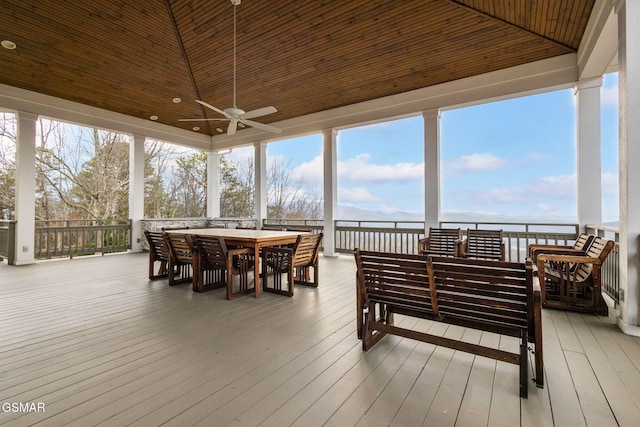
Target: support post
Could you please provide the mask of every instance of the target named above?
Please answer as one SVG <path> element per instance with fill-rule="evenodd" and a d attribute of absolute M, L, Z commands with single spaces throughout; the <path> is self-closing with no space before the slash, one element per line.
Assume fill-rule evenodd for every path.
<path fill-rule="evenodd" d="M 258 142 L 254 144 L 255 172 L 254 201 L 255 207 L 254 209 L 257 229 L 261 229 L 264 221 L 267 217 L 268 214 L 267 209 L 267 144 L 262 142 Z"/>
<path fill-rule="evenodd" d="M 207 153 L 207 199 L 206 197 L 207 208 L 206 212 L 207 218 L 220 218 L 220 154 L 216 151 L 211 151 Z"/>
<path fill-rule="evenodd" d="M 17 125 L 15 202 L 16 220 L 14 265 L 35 264 L 34 250 L 35 234 L 35 190 L 36 182 L 35 178 L 36 172 L 36 123 L 38 115 L 19 111 L 16 115 Z"/>
<path fill-rule="evenodd" d="M 424 176 L 425 198 L 425 235 L 427 234 L 430 227 L 439 228 L 440 214 L 440 175 L 439 171 L 440 155 L 440 123 L 441 113 L 439 109 L 431 109 L 423 112 L 424 126 L 424 167 L 425 171 Z"/>
<path fill-rule="evenodd" d="M 338 255 L 335 249 L 335 221 L 337 218 L 337 139 L 338 131 L 335 129 L 323 129 L 323 154 L 324 172 L 323 176 L 324 184 L 324 224 L 323 255 L 329 257 L 333 257 Z"/>
<path fill-rule="evenodd" d="M 130 141 L 129 178 L 129 217 L 131 221 L 131 252 L 142 252 L 142 235 L 141 222 L 144 218 L 145 190 L 144 184 L 145 158 L 145 136 L 141 135 L 134 135 Z"/>
<path fill-rule="evenodd" d="M 575 87 L 575 91 L 577 110 L 577 184 L 578 222 L 583 233 L 587 224 L 600 224 L 602 220 L 601 197 L 601 148 L 600 91 L 602 84 L 602 77 L 579 81 Z"/>
<path fill-rule="evenodd" d="M 618 16 L 619 104 L 619 124 L 620 222 L 620 286 L 622 295 L 620 303 L 620 316 L 617 324 L 625 333 L 640 336 L 639 316 L 640 290 L 640 255 L 639 251 L 640 241 L 640 175 L 637 170 L 640 163 L 640 90 L 640 16 L 640 2 L 633 0 L 619 0 L 615 8 Z"/>

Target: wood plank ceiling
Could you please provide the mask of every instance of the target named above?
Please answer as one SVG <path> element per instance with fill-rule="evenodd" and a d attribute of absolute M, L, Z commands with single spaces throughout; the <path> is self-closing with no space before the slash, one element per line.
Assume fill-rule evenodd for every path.
<path fill-rule="evenodd" d="M 237 8 L 237 105 L 246 111 L 273 104 L 279 112 L 259 119 L 269 123 L 437 84 L 577 51 L 595 0 L 352 0 L 244 0 Z M 233 105 L 233 7 L 229 0 L 3 0 L 0 4 L 0 39 L 16 42 L 16 50 L 0 49 L 0 83 L 22 88 L 145 119 L 157 114 L 158 122 L 190 130 L 195 123 L 178 122 L 178 118 L 220 116 L 194 102 L 197 98 L 223 109 Z M 200 133 L 216 134 L 214 121 L 210 127 L 202 123 Z M 174 96 L 184 100 L 179 105 L 172 102 Z"/>

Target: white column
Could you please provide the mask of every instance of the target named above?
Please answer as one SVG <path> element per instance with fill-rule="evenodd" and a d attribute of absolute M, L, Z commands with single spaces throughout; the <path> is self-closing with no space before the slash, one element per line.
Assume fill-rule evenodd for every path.
<path fill-rule="evenodd" d="M 258 142 L 254 144 L 255 183 L 254 190 L 254 199 L 255 209 L 254 207 L 257 228 L 261 229 L 263 222 L 263 220 L 267 218 L 267 144 L 262 142 Z"/>
<path fill-rule="evenodd" d="M 632 0 L 622 0 L 617 3 L 616 11 L 618 15 L 618 51 L 619 73 L 619 142 L 620 204 L 620 284 L 623 295 L 618 325 L 626 333 L 640 336 L 639 318 L 638 313 L 640 298 L 639 274 L 640 258 L 638 249 L 640 244 L 639 238 L 640 234 L 640 101 L 640 49 L 640 1 Z"/>
<path fill-rule="evenodd" d="M 211 151 L 207 153 L 207 207 L 206 214 L 208 218 L 220 218 L 220 154 L 216 151 Z"/>
<path fill-rule="evenodd" d="M 578 222 L 583 232 L 586 224 L 600 224 L 602 220 L 601 210 L 601 166 L 600 91 L 602 84 L 602 77 L 579 81 L 575 87 L 577 111 L 577 184 Z"/>
<path fill-rule="evenodd" d="M 141 243 L 142 237 L 141 221 L 144 217 L 145 191 L 144 181 L 145 177 L 145 136 L 141 135 L 134 135 L 130 142 L 129 179 L 129 217 L 132 224 L 131 247 L 131 252 L 142 252 L 142 247 Z"/>
<path fill-rule="evenodd" d="M 324 172 L 323 176 L 324 184 L 324 225 L 323 256 L 333 257 L 339 255 L 335 250 L 335 221 L 337 218 L 337 139 L 338 131 L 334 129 L 325 129 L 323 132 L 323 156 Z"/>
<path fill-rule="evenodd" d="M 34 252 L 35 230 L 35 191 L 36 183 L 35 179 L 36 169 L 35 165 L 36 159 L 36 123 L 38 116 L 32 113 L 18 112 L 16 116 L 17 120 L 17 128 L 15 194 L 16 226 L 16 243 L 14 265 L 22 265 L 35 263 Z"/>
<path fill-rule="evenodd" d="M 440 212 L 440 175 L 439 171 L 440 155 L 440 123 L 441 113 L 439 109 L 434 109 L 423 112 L 424 126 L 424 167 L 425 171 L 424 175 L 425 199 L 425 234 L 430 227 L 439 228 Z"/>

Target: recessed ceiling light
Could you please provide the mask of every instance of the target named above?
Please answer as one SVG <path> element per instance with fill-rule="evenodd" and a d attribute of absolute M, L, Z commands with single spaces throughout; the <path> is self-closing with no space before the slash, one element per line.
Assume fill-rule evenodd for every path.
<path fill-rule="evenodd" d="M 246 126 L 242 123 L 238 123 L 238 127 L 243 128 Z"/>
<path fill-rule="evenodd" d="M 193 131 L 199 131 L 200 129 L 200 127 L 196 126 L 194 128 L 193 126 Z"/>
<path fill-rule="evenodd" d="M 2 40 L 1 44 L 2 46 L 3 47 L 10 50 L 16 49 L 17 45 L 13 42 L 9 40 Z"/>
<path fill-rule="evenodd" d="M 176 97 L 171 100 L 175 103 L 176 103 L 176 104 L 181 102 L 181 98 L 177 97 Z"/>
<path fill-rule="evenodd" d="M 152 115 L 151 117 L 150 115 L 150 120 L 154 121 L 158 120 L 158 116 L 156 115 Z"/>
<path fill-rule="evenodd" d="M 216 128 L 216 131 L 220 133 L 224 132 L 222 131 L 224 130 L 220 128 Z"/>

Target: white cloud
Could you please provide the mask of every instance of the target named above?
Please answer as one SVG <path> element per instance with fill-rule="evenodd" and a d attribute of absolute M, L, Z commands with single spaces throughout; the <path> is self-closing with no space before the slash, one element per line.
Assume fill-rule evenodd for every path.
<path fill-rule="evenodd" d="M 349 202 L 376 202 L 380 200 L 378 197 L 370 193 L 366 188 L 362 187 L 356 187 L 352 188 L 338 188 L 338 199 L 340 203 Z"/>
<path fill-rule="evenodd" d="M 360 154 L 355 157 L 342 162 L 338 162 L 338 176 L 356 182 L 377 182 L 400 181 L 405 181 L 422 179 L 424 175 L 424 167 L 423 163 L 409 163 L 409 162 L 390 164 L 369 164 L 370 154 Z"/>
<path fill-rule="evenodd" d="M 607 87 L 602 87 L 601 92 L 601 104 L 603 107 L 612 106 L 616 106 L 618 105 L 619 89 L 617 83 L 615 86 Z"/>
<path fill-rule="evenodd" d="M 473 154 L 460 156 L 448 165 L 444 167 L 443 174 L 446 177 L 456 176 L 464 173 L 471 172 L 491 171 L 499 169 L 507 163 L 507 160 L 489 153 L 478 154 L 477 152 Z"/>
<path fill-rule="evenodd" d="M 475 202 L 485 204 L 506 203 L 529 203 L 548 210 L 554 209 L 550 206 L 549 202 L 553 200 L 567 200 L 576 196 L 576 174 L 569 175 L 547 176 L 521 186 L 504 187 L 494 188 L 474 193 L 473 198 Z"/>

